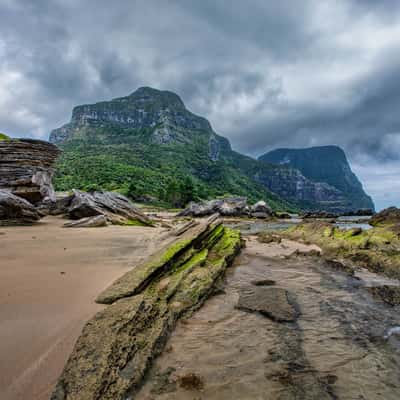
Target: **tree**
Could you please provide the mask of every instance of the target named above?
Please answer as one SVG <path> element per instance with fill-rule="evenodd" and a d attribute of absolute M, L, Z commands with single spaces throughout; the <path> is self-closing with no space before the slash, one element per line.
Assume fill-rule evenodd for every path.
<path fill-rule="evenodd" d="M 165 200 L 170 204 L 175 207 L 181 207 L 181 197 L 180 188 L 178 182 L 174 179 L 172 179 L 169 183 L 166 189 L 165 196 Z"/>
<path fill-rule="evenodd" d="M 190 176 L 185 176 L 181 182 L 180 184 L 181 202 L 181 206 L 183 206 L 187 205 L 190 201 L 194 201 L 198 199 L 197 190 L 196 191 L 196 186 L 193 180 Z"/>
<path fill-rule="evenodd" d="M 131 181 L 128 187 L 128 190 L 127 195 L 134 200 L 139 198 L 145 194 L 145 190 L 143 184 L 140 182 L 135 182 Z"/>

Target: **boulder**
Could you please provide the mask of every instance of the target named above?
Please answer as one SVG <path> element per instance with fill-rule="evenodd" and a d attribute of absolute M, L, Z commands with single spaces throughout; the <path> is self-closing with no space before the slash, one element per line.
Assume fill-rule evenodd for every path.
<path fill-rule="evenodd" d="M 102 215 L 112 224 L 126 224 L 132 222 L 137 222 L 144 225 L 152 225 L 151 220 L 134 206 L 129 199 L 119 193 L 111 192 L 84 192 L 77 190 L 73 190 L 73 196 L 67 211 L 69 218 L 73 220 Z"/>
<path fill-rule="evenodd" d="M 250 207 L 250 213 L 252 217 L 259 218 L 267 218 L 273 215 L 273 212 L 270 206 L 264 201 L 259 201 Z"/>
<path fill-rule="evenodd" d="M 218 213 L 223 216 L 233 216 L 237 217 L 248 216 L 252 216 L 260 218 L 265 218 L 272 215 L 272 210 L 264 201 L 260 201 L 251 207 L 248 206 L 246 197 L 228 197 L 230 198 L 217 199 L 195 203 L 193 202 L 177 216 L 188 216 L 199 217 L 211 215 L 215 213 Z"/>
<path fill-rule="evenodd" d="M 103 215 L 97 215 L 99 216 L 88 217 L 73 221 L 64 224 L 64 227 L 78 227 L 76 228 L 83 227 L 102 227 L 107 226 L 107 220 L 105 216 Z"/>
<path fill-rule="evenodd" d="M 246 197 L 226 197 L 228 198 L 203 201 L 196 203 L 190 203 L 188 207 L 177 215 L 182 216 L 202 217 L 207 215 L 211 215 L 217 213 L 221 215 L 228 216 L 234 216 L 236 217 L 249 214 L 249 209 Z"/>
<path fill-rule="evenodd" d="M 0 189 L 5 189 L 35 205 L 43 201 L 55 201 L 55 193 L 52 184 L 52 178 L 55 172 L 53 166 L 60 152 L 57 146 L 44 141 L 29 139 L 10 139 L 6 140 L 0 140 Z"/>
<path fill-rule="evenodd" d="M 372 216 L 369 222 L 370 225 L 375 226 L 385 224 L 399 224 L 400 222 L 400 209 L 396 207 L 389 207 Z"/>
<path fill-rule="evenodd" d="M 338 216 L 338 214 L 333 213 L 325 211 L 313 211 L 309 212 L 306 212 L 301 215 L 302 218 L 307 219 L 336 219 Z"/>
<path fill-rule="evenodd" d="M 36 210 L 34 206 L 26 200 L 17 196 L 13 194 L 9 191 L 0 189 L 0 225 L 29 224 L 33 223 L 39 220 L 41 217 L 40 213 Z"/>

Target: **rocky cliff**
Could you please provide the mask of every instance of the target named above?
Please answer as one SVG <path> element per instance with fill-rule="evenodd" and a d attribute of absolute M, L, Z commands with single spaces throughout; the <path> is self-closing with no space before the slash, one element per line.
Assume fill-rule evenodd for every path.
<path fill-rule="evenodd" d="M 337 146 L 322 146 L 302 149 L 277 149 L 270 152 L 259 157 L 259 160 L 277 165 L 281 165 L 298 170 L 304 177 L 320 186 L 329 186 L 337 191 L 347 203 L 349 209 L 360 208 L 358 209 L 367 208 L 374 209 L 374 205 L 371 199 L 364 191 L 360 182 L 351 169 L 345 154 L 343 150 Z M 277 194 L 281 194 L 281 190 L 276 190 Z"/>
<path fill-rule="evenodd" d="M 143 197 L 161 199 L 174 181 L 183 182 L 188 175 L 194 182 L 193 189 L 200 198 L 228 195 L 247 196 L 252 203 L 261 199 L 268 200 L 274 208 L 339 209 L 355 209 L 352 203 L 344 196 L 342 191 L 327 183 L 314 181 L 290 166 L 275 165 L 258 161 L 233 151 L 228 140 L 216 134 L 207 120 L 190 112 L 179 97 L 172 92 L 143 87 L 128 96 L 94 104 L 75 107 L 69 123 L 51 132 L 50 141 L 59 144 L 64 150 L 56 180 L 59 189 L 66 190 L 73 188 L 86 189 L 94 186 L 109 190 L 117 189 L 128 194 L 128 186 Z"/>
<path fill-rule="evenodd" d="M 186 143 L 191 141 L 190 132 L 195 131 L 213 132 L 210 123 L 204 118 L 196 115 L 187 110 L 183 102 L 177 94 L 167 91 L 161 91 L 143 86 L 128 96 L 119 98 L 90 105 L 80 105 L 73 109 L 71 121 L 60 128 L 52 131 L 50 135 L 50 143 L 62 143 L 80 134 L 88 128 L 108 128 L 117 127 L 125 129 L 152 129 L 152 139 L 155 144 L 167 144 L 175 142 Z M 209 137 L 209 152 L 212 159 L 217 159 L 221 147 L 229 150 L 230 146 L 227 140 L 214 134 Z"/>
<path fill-rule="evenodd" d="M 20 139 L 0 138 L 0 189 L 4 189 L 10 191 L 15 195 L 23 198 L 34 204 L 44 200 L 55 200 L 54 190 L 52 184 L 52 178 L 54 174 L 54 164 L 61 151 L 53 144 L 44 141 L 28 139 Z"/>

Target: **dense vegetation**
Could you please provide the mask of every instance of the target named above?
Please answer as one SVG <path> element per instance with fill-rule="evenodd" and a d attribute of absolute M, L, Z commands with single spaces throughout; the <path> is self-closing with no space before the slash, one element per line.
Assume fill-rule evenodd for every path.
<path fill-rule="evenodd" d="M 209 143 L 210 133 L 199 131 L 184 143 L 175 141 L 167 144 L 156 144 L 152 135 L 154 128 L 126 129 L 113 125 L 100 127 L 85 127 L 73 138 L 60 146 L 64 151 L 58 162 L 55 184 L 57 190 L 65 191 L 74 188 L 86 190 L 99 189 L 119 191 L 135 200 L 176 207 L 182 207 L 190 201 L 228 195 L 246 195 L 251 203 L 263 199 L 267 200 L 274 209 L 293 209 L 293 207 L 270 192 L 261 185 L 253 181 L 250 177 L 259 167 L 259 163 L 251 158 L 240 155 L 230 150 L 220 156 L 218 161 L 211 161 L 209 153 Z"/>

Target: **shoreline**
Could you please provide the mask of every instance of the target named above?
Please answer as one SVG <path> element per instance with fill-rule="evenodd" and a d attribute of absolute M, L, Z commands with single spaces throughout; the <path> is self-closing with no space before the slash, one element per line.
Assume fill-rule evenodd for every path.
<path fill-rule="evenodd" d="M 97 295 L 134 266 L 138 264 L 162 244 L 164 230 L 159 228 L 110 226 L 103 228 L 62 228 L 64 220 L 58 217 L 47 217 L 34 226 L 14 227 L 1 227 L 0 246 L 0 351 L 0 388 L 1 398 L 5 400 L 16 400 L 30 398 L 44 400 L 48 398 L 84 325 L 90 318 L 105 307 L 94 302 Z"/>

